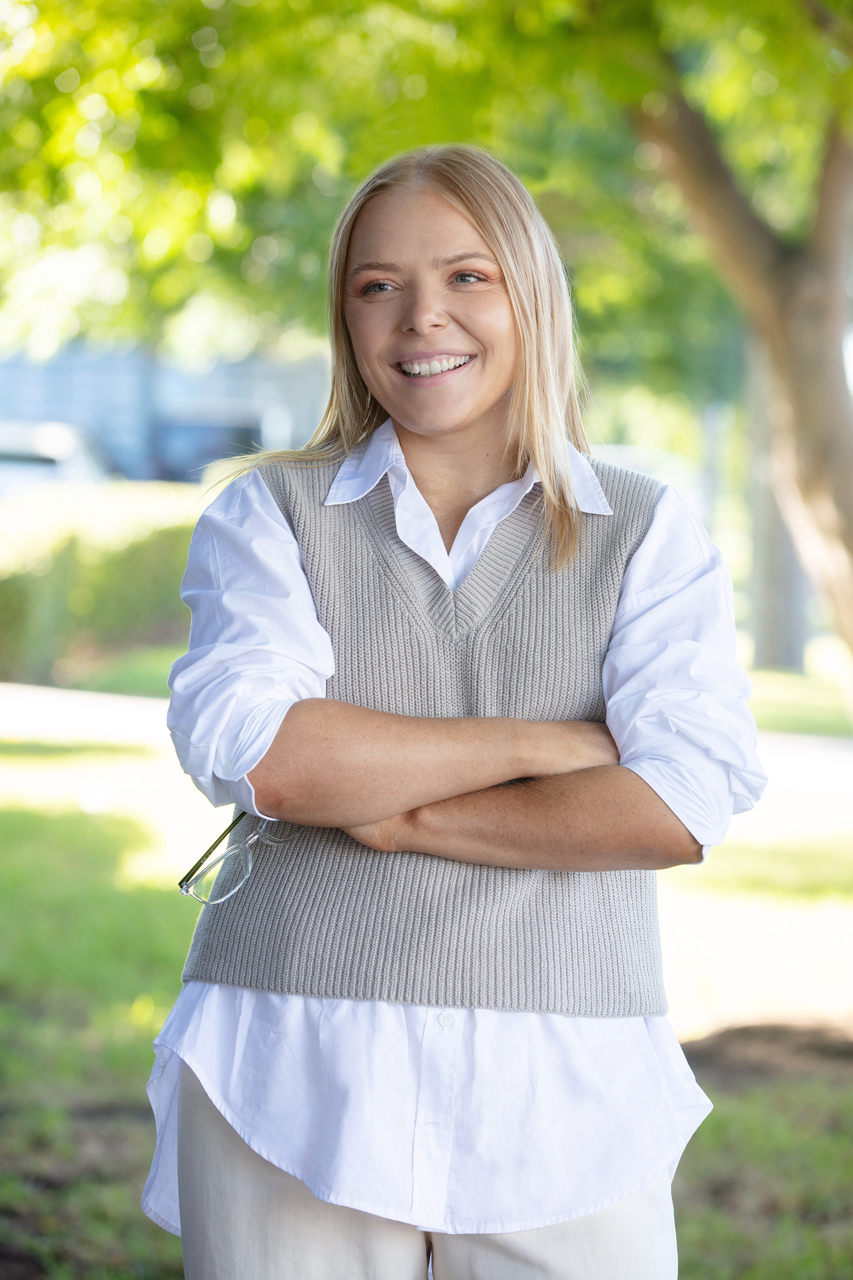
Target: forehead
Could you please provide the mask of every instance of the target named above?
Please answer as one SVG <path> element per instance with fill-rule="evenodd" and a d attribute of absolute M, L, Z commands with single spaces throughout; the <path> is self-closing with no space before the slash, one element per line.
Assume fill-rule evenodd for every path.
<path fill-rule="evenodd" d="M 371 199 L 359 213 L 350 241 L 347 266 L 351 269 L 363 261 L 384 261 L 402 264 L 417 259 L 437 260 L 460 253 L 479 252 L 492 256 L 491 250 L 469 219 L 438 193 L 426 188 L 404 189 L 398 188 L 383 192 Z"/>

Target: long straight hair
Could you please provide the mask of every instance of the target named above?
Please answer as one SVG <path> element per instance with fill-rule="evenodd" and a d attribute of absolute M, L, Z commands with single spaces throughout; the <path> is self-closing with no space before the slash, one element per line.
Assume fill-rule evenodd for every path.
<path fill-rule="evenodd" d="M 271 461 L 312 463 L 344 456 L 370 436 L 389 415 L 370 392 L 359 371 L 344 312 L 347 259 L 355 222 L 370 200 L 391 189 L 426 189 L 439 195 L 468 219 L 495 255 L 503 275 L 518 334 L 518 365 L 509 403 L 509 448 L 514 451 L 516 475 L 521 476 L 532 459 L 541 477 L 545 536 L 549 538 L 552 567 L 566 566 L 575 554 L 581 530 L 581 516 L 573 499 L 568 443 L 588 453 L 578 397 L 572 308 L 564 264 L 553 236 L 525 186 L 500 160 L 478 147 L 454 145 L 425 147 L 405 153 L 383 164 L 357 189 L 338 219 L 330 246 L 328 269 L 332 387 L 327 407 L 318 429 L 302 450 L 253 454 L 252 466 Z"/>

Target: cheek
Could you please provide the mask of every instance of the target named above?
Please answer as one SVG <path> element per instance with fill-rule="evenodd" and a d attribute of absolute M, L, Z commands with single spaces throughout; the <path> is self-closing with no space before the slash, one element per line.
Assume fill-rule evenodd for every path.
<path fill-rule="evenodd" d="M 376 315 L 374 309 L 348 305 L 344 310 L 344 316 L 359 367 L 363 372 L 378 360 L 384 341 L 384 329 L 381 316 Z"/>
<path fill-rule="evenodd" d="M 517 360 L 518 348 L 517 330 L 513 314 L 506 304 L 495 309 L 492 319 L 494 346 L 500 357 L 501 363 L 506 366 L 508 376 L 513 377 Z"/>
<path fill-rule="evenodd" d="M 374 317 L 357 307 L 345 307 L 344 316 L 352 343 L 357 367 L 369 391 L 377 398 L 384 395 L 382 376 L 382 361 L 378 358 L 381 345 L 381 336 L 375 332 L 376 326 L 371 323 Z"/>
<path fill-rule="evenodd" d="M 494 297 L 487 306 L 483 307 L 478 318 L 482 335 L 486 342 L 502 360 L 507 359 L 514 362 L 517 345 L 516 327 L 514 317 L 506 299 L 502 297 Z"/>

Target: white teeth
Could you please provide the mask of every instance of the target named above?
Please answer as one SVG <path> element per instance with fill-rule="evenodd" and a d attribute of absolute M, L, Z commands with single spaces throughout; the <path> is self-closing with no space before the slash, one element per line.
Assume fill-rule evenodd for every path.
<path fill-rule="evenodd" d="M 400 367 L 404 372 L 412 376 L 428 377 L 460 367 L 468 363 L 473 358 L 469 355 L 456 357 L 443 357 L 421 362 L 401 362 Z"/>

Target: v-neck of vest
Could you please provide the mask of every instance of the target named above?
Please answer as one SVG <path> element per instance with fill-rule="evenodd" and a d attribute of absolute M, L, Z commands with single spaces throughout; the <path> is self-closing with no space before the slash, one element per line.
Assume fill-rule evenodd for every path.
<path fill-rule="evenodd" d="M 410 611 L 421 618 L 428 626 L 451 635 L 461 636 L 486 623 L 496 614 L 502 613 L 529 573 L 542 546 L 543 527 L 533 510 L 540 502 L 536 490 L 527 493 L 516 508 L 496 526 L 480 558 L 455 593 L 431 565 L 402 541 L 397 531 L 392 492 L 386 474 L 367 495 L 353 504 L 382 566 L 398 593 L 403 596 Z"/>

